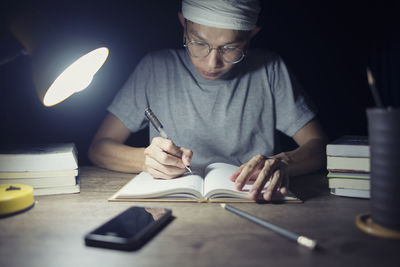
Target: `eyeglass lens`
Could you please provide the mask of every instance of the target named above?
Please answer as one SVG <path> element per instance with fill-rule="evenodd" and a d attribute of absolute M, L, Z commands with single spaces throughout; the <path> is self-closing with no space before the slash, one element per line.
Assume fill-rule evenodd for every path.
<path fill-rule="evenodd" d="M 186 46 L 188 49 L 191 56 L 199 58 L 203 58 L 207 57 L 210 53 L 212 49 L 217 49 L 219 53 L 225 62 L 230 63 L 236 63 L 240 61 L 244 55 L 242 50 L 238 48 L 234 47 L 229 47 L 225 46 L 217 48 L 211 48 L 208 43 L 203 43 L 195 41 L 191 41 L 186 44 Z"/>

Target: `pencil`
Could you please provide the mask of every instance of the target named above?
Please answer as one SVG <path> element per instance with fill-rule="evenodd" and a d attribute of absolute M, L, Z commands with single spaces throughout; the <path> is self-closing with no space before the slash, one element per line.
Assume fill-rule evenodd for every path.
<path fill-rule="evenodd" d="M 260 225 L 261 226 L 268 229 L 273 231 L 291 240 L 296 242 L 300 245 L 307 247 L 309 249 L 313 249 L 316 247 L 317 243 L 316 241 L 304 236 L 291 232 L 273 224 L 258 218 L 245 212 L 226 204 L 221 204 L 221 207 L 246 219 Z"/>
<path fill-rule="evenodd" d="M 375 84 L 375 80 L 370 69 L 367 66 L 367 78 L 370 89 L 372 93 L 373 98 L 378 108 L 383 108 L 384 106 L 384 105 L 379 94 L 378 89 L 377 89 Z"/>

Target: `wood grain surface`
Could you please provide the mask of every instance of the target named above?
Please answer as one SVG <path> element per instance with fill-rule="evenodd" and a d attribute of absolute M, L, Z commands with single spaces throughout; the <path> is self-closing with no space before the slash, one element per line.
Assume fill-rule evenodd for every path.
<path fill-rule="evenodd" d="M 291 190 L 304 200 L 304 204 L 267 204 L 241 203 L 232 205 L 294 232 L 316 239 L 321 246 L 321 250 L 311 251 L 235 215 L 222 209 L 218 203 L 182 203 L 154 202 L 150 203 L 120 202 L 107 202 L 110 196 L 132 178 L 135 174 L 125 174 L 89 166 L 81 168 L 81 194 L 45 196 L 36 197 L 37 202 L 32 210 L 17 215 L 0 219 L 0 266 L 58 266 L 175 266 L 179 267 L 194 266 L 340 266 L 399 266 L 400 241 L 379 238 L 365 234 L 356 227 L 354 222 L 357 215 L 369 211 L 369 200 L 333 196 L 329 194 L 325 173 L 291 178 Z M 84 245 L 84 235 L 96 227 L 133 205 L 142 206 L 160 206 L 172 209 L 174 218 L 169 224 L 138 251 L 128 252 L 88 247 Z"/>

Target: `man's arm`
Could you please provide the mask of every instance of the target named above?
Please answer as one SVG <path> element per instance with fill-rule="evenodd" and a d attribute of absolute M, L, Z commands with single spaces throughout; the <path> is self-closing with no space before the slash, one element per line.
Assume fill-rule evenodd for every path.
<path fill-rule="evenodd" d="M 272 157 L 280 159 L 288 163 L 287 171 L 289 176 L 297 176 L 319 170 L 326 166 L 326 150 L 327 138 L 320 125 L 317 120 L 312 120 L 297 132 L 293 137 L 294 141 L 300 146 L 296 149 L 288 152 L 283 152 Z"/>
<path fill-rule="evenodd" d="M 116 117 L 112 114 L 108 114 L 94 137 L 88 152 L 89 159 L 95 164 L 101 167 L 117 171 L 133 173 L 137 173 L 143 171 L 145 168 L 145 159 L 144 152 L 145 148 L 137 148 L 128 146 L 124 144 L 131 133 L 129 129 Z"/>
<path fill-rule="evenodd" d="M 256 155 L 248 162 L 244 164 L 231 176 L 231 180 L 236 182 L 236 189 L 241 190 L 246 183 L 253 179 L 254 183 L 248 195 L 252 199 L 256 199 L 264 187 L 265 183 L 271 181 L 263 196 L 265 200 L 270 200 L 274 196 L 287 194 L 288 176 L 297 176 L 319 170 L 325 167 L 326 161 L 325 146 L 326 148 L 327 138 L 317 120 L 312 120 L 299 130 L 293 137 L 299 147 L 295 150 L 278 154 L 268 158 L 262 155 Z"/>
<path fill-rule="evenodd" d="M 108 114 L 96 134 L 92 142 L 88 152 L 89 158 L 93 163 L 101 167 L 116 171 L 132 173 L 137 173 L 145 170 L 155 177 L 168 179 L 179 176 L 185 172 L 185 166 L 190 164 L 193 152 L 183 147 L 178 147 L 170 140 L 160 137 L 155 137 L 147 148 L 139 148 L 128 146 L 124 144 L 131 133 L 129 129 L 116 117 L 112 114 Z"/>

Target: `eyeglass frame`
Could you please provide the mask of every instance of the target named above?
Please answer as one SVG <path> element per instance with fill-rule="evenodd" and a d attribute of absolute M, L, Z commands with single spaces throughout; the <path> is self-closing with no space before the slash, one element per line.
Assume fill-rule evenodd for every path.
<path fill-rule="evenodd" d="M 183 40 L 183 47 L 185 47 L 188 51 L 189 55 L 195 58 L 200 58 L 200 59 L 208 57 L 213 49 L 216 49 L 223 60 L 225 62 L 229 64 L 236 64 L 240 62 L 245 58 L 246 54 L 246 50 L 237 47 L 226 45 L 224 45 L 216 47 L 211 47 L 211 45 L 205 42 L 198 41 L 194 40 L 190 40 L 189 43 L 196 43 L 203 44 L 208 46 L 208 51 L 207 55 L 203 56 L 195 56 L 191 54 L 190 50 L 186 41 L 187 29 L 187 20 L 185 20 L 185 34 Z M 221 51 L 224 48 L 233 48 L 237 49 L 241 52 L 241 56 L 238 60 L 231 62 L 225 60 Z M 246 43 L 245 48 L 247 45 Z"/>

